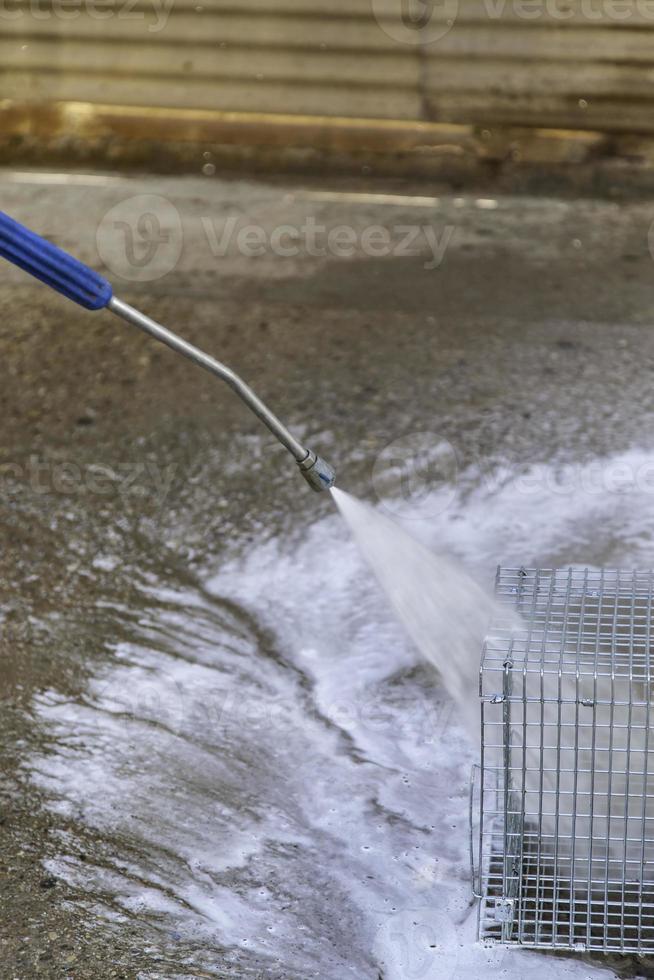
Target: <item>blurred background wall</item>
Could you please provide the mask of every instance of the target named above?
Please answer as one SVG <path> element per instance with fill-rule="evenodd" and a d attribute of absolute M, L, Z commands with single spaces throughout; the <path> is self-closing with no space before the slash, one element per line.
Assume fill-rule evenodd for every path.
<path fill-rule="evenodd" d="M 650 136 L 654 131 L 654 0 L 251 0 L 0 0 L 1 152 L 5 159 L 32 158 L 42 153 L 134 161 L 153 157 L 153 147 L 161 146 L 160 165 L 198 163 L 209 145 L 216 154 L 278 163 L 283 154 L 299 163 L 347 157 L 350 163 L 362 152 L 391 169 L 432 170 L 476 160 L 576 162 L 601 155 L 644 160 L 650 158 Z"/>

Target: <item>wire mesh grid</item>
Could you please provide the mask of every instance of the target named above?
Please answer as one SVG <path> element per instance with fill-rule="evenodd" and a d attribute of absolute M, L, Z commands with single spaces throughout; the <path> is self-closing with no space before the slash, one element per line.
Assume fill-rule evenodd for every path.
<path fill-rule="evenodd" d="M 480 671 L 481 719 L 481 764 L 471 792 L 471 813 L 479 807 L 479 819 L 471 826 L 474 890 L 479 897 L 479 937 L 537 947 L 654 952 L 654 737 L 650 738 L 652 687 L 650 647 L 653 573 L 586 569 L 540 570 L 499 568 L 495 590 L 505 613 L 494 623 L 485 644 Z"/>

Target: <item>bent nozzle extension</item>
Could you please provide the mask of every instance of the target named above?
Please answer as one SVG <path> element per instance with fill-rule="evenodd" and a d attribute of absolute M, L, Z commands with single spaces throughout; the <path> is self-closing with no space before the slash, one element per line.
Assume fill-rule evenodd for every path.
<path fill-rule="evenodd" d="M 114 296 L 111 284 L 98 273 L 0 211 L 0 255 L 74 302 L 88 310 L 108 309 L 129 323 L 134 325 L 223 380 L 230 386 L 294 457 L 305 479 L 314 490 L 321 491 L 330 488 L 335 483 L 335 473 L 327 463 L 300 443 L 239 376 L 229 368 Z"/>
<path fill-rule="evenodd" d="M 134 325 L 223 380 L 230 386 L 294 457 L 304 478 L 314 491 L 328 490 L 335 483 L 335 473 L 329 465 L 312 451 L 302 445 L 238 375 L 225 365 L 206 354 L 163 326 L 117 298 L 113 296 L 107 305 L 110 310 L 124 320 Z"/>

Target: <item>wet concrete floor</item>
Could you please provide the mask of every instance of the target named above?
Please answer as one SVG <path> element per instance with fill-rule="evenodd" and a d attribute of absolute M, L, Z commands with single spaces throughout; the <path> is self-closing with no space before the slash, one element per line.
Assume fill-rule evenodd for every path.
<path fill-rule="evenodd" d="M 226 388 L 105 313 L 86 313 L 4 264 L 0 269 L 1 436 L 0 713 L 0 978 L 204 977 L 355 978 L 440 977 L 654 975 L 647 961 L 556 958 L 473 949 L 467 861 L 467 780 L 474 755 L 432 670 L 419 662 L 360 563 L 328 499 L 305 488 L 291 461 Z M 647 243 L 654 205 L 519 198 L 426 200 L 424 187 L 398 197 L 212 180 L 5 174 L 0 175 L 1 207 L 109 273 L 120 295 L 237 368 L 305 441 L 335 463 L 342 486 L 407 522 L 430 544 L 458 555 L 489 585 L 497 562 L 651 567 L 654 561 L 654 263 Z M 408 968 L 393 934 L 411 935 L 418 922 L 447 937 L 442 949 Z M 349 229 L 323 255 L 306 224 Z M 256 254 L 233 239 L 242 226 L 255 226 Z M 140 214 L 159 215 L 158 227 L 137 226 Z M 147 262 L 148 234 L 158 244 Z"/>

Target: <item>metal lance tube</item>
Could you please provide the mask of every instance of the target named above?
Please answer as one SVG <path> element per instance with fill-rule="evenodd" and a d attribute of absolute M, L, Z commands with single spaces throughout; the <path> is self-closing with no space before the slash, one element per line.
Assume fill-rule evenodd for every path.
<path fill-rule="evenodd" d="M 314 490 L 320 491 L 330 488 L 335 483 L 335 472 L 322 458 L 301 444 L 247 384 L 234 371 L 168 329 L 116 297 L 112 296 L 107 305 L 108 309 L 125 321 L 137 327 L 227 383 L 282 444 L 294 457 L 304 478 Z"/>
<path fill-rule="evenodd" d="M 335 475 L 331 467 L 313 452 L 302 445 L 235 372 L 155 321 L 114 296 L 111 283 L 98 273 L 6 214 L 0 211 L 0 255 L 70 300 L 90 311 L 108 309 L 123 320 L 135 326 L 226 382 L 294 457 L 304 478 L 315 491 L 322 491 L 334 485 Z"/>

